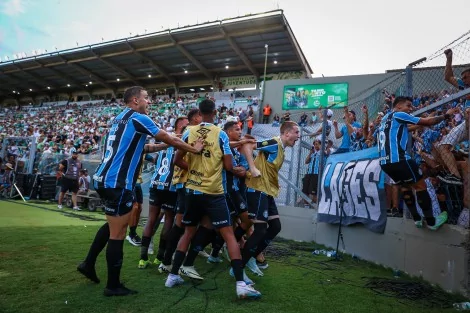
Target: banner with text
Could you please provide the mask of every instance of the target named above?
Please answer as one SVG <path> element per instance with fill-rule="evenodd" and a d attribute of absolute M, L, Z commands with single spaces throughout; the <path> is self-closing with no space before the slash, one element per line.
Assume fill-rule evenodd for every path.
<path fill-rule="evenodd" d="M 238 88 L 236 89 L 245 88 L 251 88 L 256 86 L 257 82 L 255 75 L 246 75 L 244 76 L 223 77 L 219 80 L 222 89 L 229 89 Z M 289 72 L 272 73 L 266 75 L 266 81 L 275 80 L 297 79 L 305 77 L 305 73 L 301 71 L 291 71 Z M 260 82 L 263 81 L 264 77 L 259 77 Z"/>
<path fill-rule="evenodd" d="M 332 84 L 290 85 L 284 86 L 283 101 L 282 110 L 302 109 L 315 109 L 329 107 L 340 108 L 348 105 L 348 83 L 334 83 Z"/>
<path fill-rule="evenodd" d="M 384 186 L 384 174 L 381 170 L 379 160 L 377 148 L 370 148 L 362 151 L 339 154 L 334 154 L 327 158 L 321 182 L 321 196 L 318 205 L 318 221 L 334 224 L 338 224 L 340 220 L 340 204 L 343 203 L 343 210 L 342 225 L 350 225 L 360 223 L 370 230 L 377 233 L 383 233 L 385 229 L 387 218 L 386 208 L 387 208 Z"/>

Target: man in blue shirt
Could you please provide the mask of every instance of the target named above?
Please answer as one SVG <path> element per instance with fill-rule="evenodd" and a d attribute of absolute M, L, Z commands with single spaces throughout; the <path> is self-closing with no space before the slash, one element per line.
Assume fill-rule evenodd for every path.
<path fill-rule="evenodd" d="M 407 152 L 408 134 L 408 124 L 415 125 L 431 126 L 437 124 L 446 119 L 451 119 L 455 109 L 448 110 L 445 115 L 425 118 L 416 117 L 409 114 L 412 110 L 412 98 L 408 97 L 396 97 L 393 103 L 393 110 L 385 115 L 382 120 L 379 128 L 378 143 L 380 158 L 380 165 L 383 171 L 393 180 L 395 184 L 402 186 L 403 197 L 414 220 L 416 227 L 423 228 L 423 221 L 416 208 L 415 198 L 411 189 L 416 190 L 416 198 L 422 209 L 428 228 L 435 231 L 447 221 L 447 212 L 442 212 L 438 217 L 434 218 L 432 211 L 432 202 L 428 192 L 426 184 L 420 168 L 411 158 Z"/>
<path fill-rule="evenodd" d="M 335 154 L 349 152 L 351 147 L 351 138 L 356 128 L 362 128 L 361 124 L 356 120 L 356 115 L 355 111 L 349 110 L 348 111 L 348 107 L 344 107 L 344 121 L 346 123 L 342 126 L 341 130 L 338 129 L 338 125 L 337 120 L 333 121 L 333 126 L 335 130 L 335 139 L 343 138 L 340 146 L 335 152 Z"/>
<path fill-rule="evenodd" d="M 201 152 L 204 146 L 201 138 L 195 141 L 193 146 L 187 144 L 177 137 L 172 136 L 158 128 L 151 118 L 147 116 L 149 101 L 147 91 L 139 86 L 127 88 L 124 94 L 124 101 L 128 107 L 112 120 L 112 126 L 106 140 L 106 148 L 101 163 L 97 168 L 93 177 L 95 189 L 103 200 L 105 205 L 105 211 L 107 222 L 99 229 L 91 246 L 86 259 L 76 268 L 79 272 L 94 282 L 99 283 L 99 279 L 96 275 L 95 266 L 97 256 L 107 244 L 106 256 L 108 271 L 108 278 L 107 285 L 104 291 L 104 296 L 123 296 L 138 293 L 127 288 L 120 282 L 120 275 L 123 259 L 123 244 L 127 229 L 134 199 L 133 192 L 139 173 L 138 169 L 142 162 L 142 153 L 154 152 L 155 145 L 145 145 L 147 136 L 152 136 L 157 140 L 168 144 L 184 151 L 195 153 Z"/>

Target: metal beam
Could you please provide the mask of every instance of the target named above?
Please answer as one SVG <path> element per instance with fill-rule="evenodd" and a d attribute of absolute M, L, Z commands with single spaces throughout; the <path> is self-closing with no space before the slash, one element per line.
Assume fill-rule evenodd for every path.
<path fill-rule="evenodd" d="M 173 36 L 169 33 L 170 38 L 175 45 L 177 49 L 191 61 L 204 75 L 212 81 L 213 81 L 213 77 L 209 71 L 185 48 L 175 40 Z"/>
<path fill-rule="evenodd" d="M 76 85 L 82 85 L 82 83 L 70 76 L 62 73 L 58 70 L 53 68 L 48 68 L 48 70 L 52 72 L 57 76 L 67 81 L 70 81 Z M 42 67 L 44 67 L 44 64 L 41 63 L 37 60 L 33 60 Z"/>
<path fill-rule="evenodd" d="M 111 85 L 107 84 L 101 77 L 91 72 L 82 66 L 78 64 L 73 64 L 68 62 L 68 60 L 63 57 L 63 56 L 59 54 L 59 58 L 66 64 L 69 66 L 73 67 L 78 71 L 79 71 L 84 74 L 89 76 L 90 78 L 93 76 L 95 81 L 96 81 L 106 88 L 111 89 L 109 90 L 114 90 Z"/>
<path fill-rule="evenodd" d="M 159 73 L 168 80 L 172 82 L 174 82 L 174 78 L 170 77 L 169 74 L 158 65 L 149 58 L 144 55 L 138 51 L 129 43 L 127 39 L 126 38 L 126 43 L 133 52 L 135 54 L 144 60 L 149 64 Z"/>
<path fill-rule="evenodd" d="M 49 82 L 48 82 L 40 76 L 30 72 L 24 70 L 16 64 L 14 62 L 13 65 L 23 73 L 33 78 L 34 80 L 33 82 L 29 82 L 29 81 L 26 83 L 36 86 L 36 88 L 40 90 L 44 89 L 48 86 Z M 36 82 L 36 81 L 41 84 L 42 85 L 38 85 Z M 23 83 L 24 85 L 24 82 L 20 82 Z"/>
<path fill-rule="evenodd" d="M 247 67 L 252 73 L 259 82 L 259 74 L 255 68 L 253 66 L 251 62 L 245 54 L 239 47 L 236 42 L 232 39 L 232 37 L 227 34 L 222 25 L 221 23 L 220 26 L 220 30 L 224 37 L 230 45 L 235 52 L 240 58 Z"/>
<path fill-rule="evenodd" d="M 93 78 L 93 79 L 106 88 L 112 90 L 116 89 L 114 88 L 110 85 L 104 81 L 104 79 L 97 75 L 91 72 L 82 66 L 78 64 L 69 64 L 69 66 L 71 66 L 82 73 L 89 76 L 91 80 L 92 76 Z"/>
<path fill-rule="evenodd" d="M 126 71 L 120 68 L 114 64 L 107 60 L 102 59 L 99 54 L 98 54 L 93 50 L 91 49 L 90 51 L 103 63 L 107 65 L 109 67 L 119 72 L 125 77 L 129 79 L 132 83 L 136 85 L 140 85 L 140 84 L 133 75 L 132 75 Z"/>

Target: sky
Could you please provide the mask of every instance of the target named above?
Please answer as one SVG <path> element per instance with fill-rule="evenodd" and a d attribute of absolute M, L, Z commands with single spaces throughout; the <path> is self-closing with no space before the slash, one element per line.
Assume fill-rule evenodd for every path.
<path fill-rule="evenodd" d="M 336 76 L 384 72 L 388 69 L 404 68 L 408 64 L 422 57 L 428 56 L 470 30 L 470 20 L 462 14 L 470 9 L 470 2 L 466 0 L 433 1 L 425 0 L 354 0 L 319 1 L 315 0 L 257 0 L 213 1 L 175 0 L 169 1 L 151 0 L 0 0 L 0 58 L 3 62 L 7 55 L 11 61 L 15 53 L 25 53 L 30 57 L 35 49 L 48 52 L 81 46 L 160 30 L 277 9 L 282 9 L 316 77 L 321 76 Z"/>

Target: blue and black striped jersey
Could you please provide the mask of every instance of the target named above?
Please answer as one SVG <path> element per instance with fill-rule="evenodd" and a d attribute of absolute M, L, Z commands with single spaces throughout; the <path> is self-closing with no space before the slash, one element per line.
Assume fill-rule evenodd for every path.
<path fill-rule="evenodd" d="M 411 158 L 406 151 L 408 140 L 408 131 L 407 124 L 417 124 L 420 118 L 411 115 L 404 112 L 391 112 L 386 114 L 383 118 L 379 128 L 378 141 L 378 145 L 380 156 L 380 164 L 394 163 L 410 159 Z"/>
<path fill-rule="evenodd" d="M 172 180 L 174 168 L 174 157 L 176 152 L 174 148 L 170 146 L 168 149 L 164 150 L 158 152 L 156 161 L 155 166 L 155 171 L 153 175 L 150 183 L 150 187 L 162 190 L 176 191 L 176 187 L 172 184 Z"/>
<path fill-rule="evenodd" d="M 142 162 L 142 155 L 147 135 L 154 136 L 159 132 L 159 129 L 153 121 L 147 115 L 141 114 L 129 108 L 127 108 L 112 121 L 112 126 L 106 140 L 106 149 L 103 155 L 102 162 L 97 168 L 93 177 L 95 188 L 121 188 L 129 190 L 133 190 L 135 184 L 139 174 L 137 170 L 140 166 Z"/>

